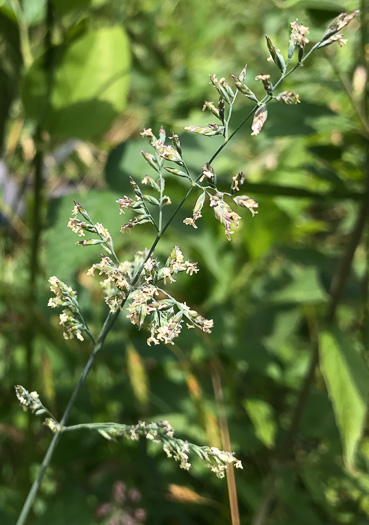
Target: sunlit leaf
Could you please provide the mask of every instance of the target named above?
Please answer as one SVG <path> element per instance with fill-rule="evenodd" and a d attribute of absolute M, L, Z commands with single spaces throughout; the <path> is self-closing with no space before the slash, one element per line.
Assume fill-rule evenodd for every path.
<path fill-rule="evenodd" d="M 50 66 L 47 66 L 47 61 L 44 55 L 35 61 L 25 77 L 22 94 L 24 105 L 30 116 L 55 136 L 62 138 L 76 137 L 84 139 L 95 137 L 108 130 L 115 118 L 125 107 L 128 88 L 130 64 L 129 47 L 127 36 L 122 27 L 114 26 L 87 32 L 67 46 L 54 49 Z"/>
<path fill-rule="evenodd" d="M 334 410 L 343 445 L 345 462 L 349 469 L 353 469 L 356 450 L 363 432 L 367 409 L 367 403 L 369 391 L 369 372 L 366 364 L 358 351 L 349 336 L 335 328 L 322 334 L 320 348 L 320 365 L 328 390 Z"/>
<path fill-rule="evenodd" d="M 318 271 L 316 267 L 307 267 L 296 271 L 293 281 L 285 286 L 281 290 L 271 294 L 270 299 L 273 302 L 290 303 L 314 303 L 325 302 L 327 295 L 320 282 Z"/>
<path fill-rule="evenodd" d="M 270 449 L 275 443 L 275 439 L 277 427 L 273 418 L 273 412 L 271 406 L 267 403 L 260 399 L 248 399 L 244 401 L 244 407 L 250 418 L 255 429 L 255 433 L 262 443 L 266 445 Z"/>

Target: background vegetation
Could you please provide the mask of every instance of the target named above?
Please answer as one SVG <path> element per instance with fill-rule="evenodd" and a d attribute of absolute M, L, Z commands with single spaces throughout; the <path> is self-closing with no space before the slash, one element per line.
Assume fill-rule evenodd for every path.
<path fill-rule="evenodd" d="M 72 414 L 71 423 L 168 419 L 183 439 L 224 448 L 229 433 L 232 449 L 243 462 L 244 470 L 235 472 L 241 523 L 284 525 L 369 524 L 369 442 L 366 421 L 369 327 L 368 318 L 369 234 L 365 228 L 368 205 L 369 143 L 367 66 L 369 59 L 368 2 L 303 0 L 248 1 L 66 0 L 1 1 L 0 20 L 1 263 L 0 268 L 0 465 L 0 522 L 14 523 L 51 437 L 41 420 L 21 411 L 13 393 L 15 383 L 37 391 L 50 409 L 60 416 L 90 352 L 89 342 L 63 341 L 56 313 L 48 308 L 48 276 L 56 275 L 77 290 L 89 324 L 98 333 L 107 310 L 98 283 L 85 273 L 99 255 L 99 247 L 77 248 L 74 235 L 66 226 L 75 198 L 87 209 L 91 217 L 107 226 L 123 259 L 151 244 L 154 235 L 149 226 L 122 236 L 115 200 L 130 192 L 128 176 L 143 177 L 148 169 L 140 154 L 142 127 L 173 129 L 179 134 L 187 164 L 198 173 L 222 139 L 182 135 L 183 126 L 206 124 L 210 117 L 201 112 L 202 103 L 214 96 L 207 74 L 229 77 L 248 63 L 247 81 L 251 89 L 261 90 L 254 79 L 260 72 L 277 74 L 266 58 L 265 32 L 285 55 L 291 22 L 296 19 L 310 27 L 310 41 L 318 40 L 330 20 L 343 11 L 362 10 L 346 31 L 349 43 L 341 49 L 334 45 L 316 54 L 282 85 L 300 95 L 302 103 L 295 106 L 270 105 L 267 123 L 259 137 L 251 137 L 248 124 L 213 165 L 224 185 L 241 169 L 246 175 L 245 192 L 259 202 L 259 214 L 253 218 L 246 210 L 241 225 L 229 244 L 219 224 L 206 212 L 196 231 L 181 222 L 191 214 L 191 201 L 158 246 L 157 255 L 166 257 L 173 245 L 179 243 L 187 259 L 199 261 L 200 273 L 192 278 L 177 277 L 180 298 L 216 322 L 211 336 L 184 331 L 175 347 L 147 347 L 145 337 L 122 314 L 110 334 Z M 106 523 L 107 501 L 124 510 L 127 523 L 172 524 L 230 524 L 227 484 L 196 463 L 190 473 L 180 470 L 154 443 L 108 442 L 86 431 L 63 436 L 34 508 L 34 524 Z M 181 200 L 186 186 L 173 177 L 167 187 L 173 202 Z M 233 130 L 250 108 L 245 98 L 234 113 Z"/>

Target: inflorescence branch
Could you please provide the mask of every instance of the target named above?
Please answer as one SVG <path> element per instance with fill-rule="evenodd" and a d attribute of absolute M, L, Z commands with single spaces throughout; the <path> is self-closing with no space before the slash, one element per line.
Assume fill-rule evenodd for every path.
<path fill-rule="evenodd" d="M 55 276 L 49 280 L 54 297 L 49 302 L 49 306 L 64 308 L 59 319 L 64 329 L 63 336 L 68 339 L 75 337 L 82 341 L 85 332 L 95 345 L 60 422 L 42 405 L 36 392 L 29 393 L 21 386 L 16 386 L 16 394 L 23 408 L 37 414 L 46 414 L 50 416 L 45 422 L 55 434 L 20 514 L 17 525 L 24 525 L 62 432 L 83 428 L 97 429 L 107 440 L 122 436 L 132 439 L 142 436 L 162 443 L 165 453 L 179 462 L 182 468 L 189 468 L 189 453 L 194 452 L 213 471 L 221 478 L 230 464 L 242 469 L 241 464 L 231 453 L 208 447 L 199 447 L 176 438 L 168 422 L 146 423 L 141 421 L 136 425 L 121 425 L 113 423 L 77 425 L 73 427 L 65 426 L 75 400 L 82 387 L 107 334 L 126 303 L 129 321 L 140 328 L 146 326 L 150 333 L 147 344 L 171 344 L 181 331 L 184 320 L 189 328 L 197 328 L 209 334 L 214 322 L 205 318 L 185 304 L 178 301 L 159 285 L 175 282 L 174 276 L 181 271 L 191 275 L 198 272 L 196 264 L 185 260 L 179 247 L 175 246 L 163 266 L 153 255 L 158 243 L 181 208 L 195 189 L 201 190 L 190 217 L 183 222 L 196 228 L 203 208 L 207 201 L 215 217 L 224 228 L 228 241 L 239 226 L 241 218 L 231 207 L 230 202 L 240 208 L 248 208 L 253 217 L 257 212 L 258 203 L 246 195 L 236 195 L 246 178 L 242 171 L 233 176 L 229 192 L 222 192 L 217 187 L 217 178 L 212 164 L 224 148 L 252 116 L 251 135 L 256 136 L 260 133 L 268 118 L 267 105 L 272 101 L 285 104 L 296 104 L 300 102 L 299 95 L 291 91 L 276 92 L 276 88 L 317 50 L 337 42 L 341 46 L 347 43 L 340 32 L 359 12 L 350 14 L 342 13 L 330 25 L 320 40 L 306 53 L 309 29 L 295 20 L 292 24 L 286 60 L 267 35 L 268 60 L 274 63 L 280 71 L 280 77 L 273 86 L 269 74 L 260 73 L 256 78 L 263 85 L 264 95 L 261 99 L 245 84 L 247 65 L 238 76 L 232 75 L 235 87 L 231 87 L 223 77 L 219 81 L 215 75 L 210 75 L 210 81 L 217 94 L 217 102 L 206 101 L 202 110 L 208 110 L 219 121 L 203 127 L 195 126 L 185 127 L 187 131 L 207 136 L 224 136 L 224 142 L 203 167 L 197 177 L 192 176 L 184 159 L 179 138 L 173 131 L 168 145 L 165 131 L 161 127 L 158 139 L 149 128 L 141 134 L 147 140 L 154 153 L 141 152 L 145 160 L 159 178 L 147 176 L 141 182 L 155 192 L 156 196 L 143 192 L 135 180 L 130 178 L 134 197 L 125 196 L 117 201 L 121 215 L 128 211 L 134 215 L 120 230 L 125 233 L 142 224 L 151 223 L 157 234 L 151 248 L 137 253 L 132 261 L 120 261 L 116 254 L 111 235 L 102 224 L 93 222 L 85 209 L 76 201 L 68 226 L 80 237 L 90 234 L 92 238 L 75 243 L 84 246 L 101 245 L 107 254 L 102 254 L 100 262 L 94 264 L 87 272 L 93 276 L 96 270 L 105 279 L 101 282 L 109 312 L 96 343 L 81 313 L 75 292 Z M 165 173 L 188 180 L 191 186 L 163 226 L 163 208 L 172 204 L 165 192 Z M 229 128 L 233 108 L 239 92 L 256 105 L 230 135 Z M 287 68 L 297 48 L 297 62 L 291 69 Z"/>

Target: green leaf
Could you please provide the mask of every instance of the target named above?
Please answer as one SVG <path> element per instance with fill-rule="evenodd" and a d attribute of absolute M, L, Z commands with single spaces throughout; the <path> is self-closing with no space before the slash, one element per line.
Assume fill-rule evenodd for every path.
<path fill-rule="evenodd" d="M 271 294 L 270 301 L 274 303 L 304 303 L 302 304 L 324 302 L 327 296 L 326 292 L 320 283 L 317 267 L 308 267 L 300 269 L 296 269 L 293 281 L 285 286 L 281 290 Z"/>
<path fill-rule="evenodd" d="M 269 138 L 273 138 L 285 136 L 302 136 L 311 135 L 314 131 L 318 131 L 319 119 L 323 117 L 334 119 L 336 114 L 327 106 L 319 104 L 313 104 L 303 100 L 301 104 L 295 105 L 273 104 L 268 114 L 268 124 L 265 128 L 265 132 Z"/>
<path fill-rule="evenodd" d="M 363 432 L 367 409 L 367 402 L 369 390 L 369 372 L 366 364 L 358 351 L 349 336 L 335 328 L 322 334 L 320 348 L 320 365 L 333 407 L 343 446 L 345 463 L 351 471 L 354 467 L 354 458 L 358 444 Z"/>
<path fill-rule="evenodd" d="M 147 143 L 142 140 L 131 140 L 118 144 L 115 148 L 110 151 L 105 167 L 104 172 L 106 183 L 112 190 L 121 192 L 123 194 L 129 194 L 131 191 L 131 186 L 129 177 L 137 178 L 137 173 L 145 173 L 147 170 L 147 164 L 146 162 L 140 153 L 140 150 L 147 149 Z M 152 175 L 153 171 L 149 174 Z"/>
<path fill-rule="evenodd" d="M 242 226 L 242 235 L 246 246 L 252 259 L 258 259 L 264 256 L 270 247 L 278 243 L 281 243 L 291 237 L 292 222 L 287 213 L 269 199 L 265 198 L 263 199 L 258 199 L 260 212 L 258 216 L 253 218 L 245 216 Z"/>
<path fill-rule="evenodd" d="M 86 32 L 82 36 L 65 47 L 58 47 L 53 50 L 50 69 L 44 69 L 45 55 L 38 58 L 27 73 L 24 81 L 22 93 L 23 103 L 30 116 L 55 137 L 64 138 L 75 137 L 83 139 L 90 139 L 107 131 L 116 117 L 125 107 L 128 88 L 130 64 L 129 43 L 125 32 L 119 25 Z"/>
<path fill-rule="evenodd" d="M 28 0 L 22 4 L 23 14 L 25 20 L 28 26 L 39 24 L 44 20 L 46 11 L 46 0 Z"/>
<path fill-rule="evenodd" d="M 275 443 L 275 437 L 277 429 L 276 425 L 273 419 L 273 412 L 271 406 L 267 403 L 259 399 L 248 399 L 244 401 L 244 407 L 250 418 L 255 429 L 255 433 L 258 438 L 266 447 L 271 448 Z"/>

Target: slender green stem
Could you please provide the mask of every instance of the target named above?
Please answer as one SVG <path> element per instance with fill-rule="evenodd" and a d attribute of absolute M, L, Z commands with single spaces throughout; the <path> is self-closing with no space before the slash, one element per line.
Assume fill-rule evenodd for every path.
<path fill-rule="evenodd" d="M 119 314 L 120 310 L 118 309 L 113 313 L 109 313 L 102 328 L 101 332 L 96 345 L 89 358 L 87 363 L 73 392 L 63 415 L 60 421 L 60 428 L 53 437 L 43 460 L 36 478 L 33 483 L 24 505 L 17 521 L 17 525 L 22 525 L 25 523 L 45 474 L 59 441 L 62 428 L 68 420 L 76 399 L 86 380 L 88 374 L 94 362 L 96 356 L 102 347 L 106 337 Z"/>

